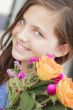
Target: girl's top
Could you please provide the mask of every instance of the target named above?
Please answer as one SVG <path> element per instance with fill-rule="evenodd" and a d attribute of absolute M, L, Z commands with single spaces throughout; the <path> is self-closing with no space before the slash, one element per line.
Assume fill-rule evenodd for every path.
<path fill-rule="evenodd" d="M 7 96 L 8 93 L 7 92 L 6 83 L 2 83 L 4 84 L 0 85 L 0 110 L 2 107 L 3 109 L 5 105 L 6 108 L 9 104 L 9 101 L 7 97 L 8 95 Z"/>

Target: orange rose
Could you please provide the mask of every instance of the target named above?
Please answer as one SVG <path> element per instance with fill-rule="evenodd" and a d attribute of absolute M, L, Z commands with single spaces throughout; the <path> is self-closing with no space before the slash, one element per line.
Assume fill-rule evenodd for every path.
<path fill-rule="evenodd" d="M 62 80 L 61 80 L 57 86 L 56 91 L 57 96 L 62 104 L 63 104 L 67 107 L 73 108 L 73 83 L 71 79 L 66 77 Z"/>
<path fill-rule="evenodd" d="M 60 72 L 62 72 L 62 66 L 56 63 L 52 58 L 47 58 L 49 57 L 45 56 L 44 57 L 43 56 L 37 64 L 36 63 L 37 70 L 37 74 L 41 80 L 49 80 L 55 78 L 59 76 Z"/>

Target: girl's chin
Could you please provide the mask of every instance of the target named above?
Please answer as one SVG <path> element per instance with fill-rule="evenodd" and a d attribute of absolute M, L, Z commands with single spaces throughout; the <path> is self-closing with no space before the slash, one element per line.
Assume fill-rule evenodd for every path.
<path fill-rule="evenodd" d="M 16 53 L 12 51 L 12 55 L 15 60 L 22 61 L 26 60 L 22 55 L 16 54 Z"/>
<path fill-rule="evenodd" d="M 15 60 L 22 61 L 26 61 L 30 58 L 27 58 L 30 56 L 23 56 L 20 54 L 19 54 L 13 50 L 12 51 L 12 55 Z"/>

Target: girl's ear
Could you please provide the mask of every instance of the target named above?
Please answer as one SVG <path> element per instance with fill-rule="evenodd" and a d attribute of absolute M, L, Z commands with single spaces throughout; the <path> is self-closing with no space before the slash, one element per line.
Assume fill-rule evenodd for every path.
<path fill-rule="evenodd" d="M 56 57 L 61 57 L 67 55 L 69 51 L 69 46 L 66 42 L 66 44 L 58 46 L 56 49 L 55 53 L 54 53 Z"/>

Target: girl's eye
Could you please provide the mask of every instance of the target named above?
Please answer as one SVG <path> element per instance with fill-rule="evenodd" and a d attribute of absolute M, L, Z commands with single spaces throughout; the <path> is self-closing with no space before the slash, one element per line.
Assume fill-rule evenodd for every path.
<path fill-rule="evenodd" d="M 20 19 L 19 22 L 21 25 L 25 25 L 25 20 L 24 19 Z"/>
<path fill-rule="evenodd" d="M 44 36 L 38 31 L 35 31 L 35 35 L 39 37 L 39 36 L 42 37 Z"/>

